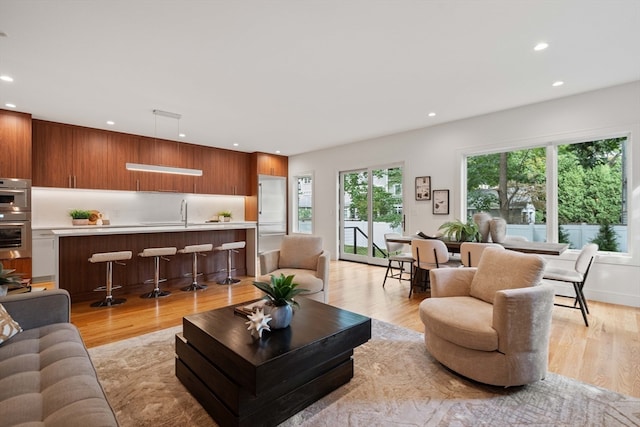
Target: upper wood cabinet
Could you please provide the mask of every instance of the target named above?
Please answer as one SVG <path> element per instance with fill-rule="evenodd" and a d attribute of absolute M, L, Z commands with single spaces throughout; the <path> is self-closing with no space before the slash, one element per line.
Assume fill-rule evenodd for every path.
<path fill-rule="evenodd" d="M 37 120 L 33 120 L 33 176 L 32 185 L 39 186 L 69 188 L 73 188 L 73 128 L 67 125 L 48 122 Z"/>
<path fill-rule="evenodd" d="M 100 130 L 37 120 L 33 120 L 33 162 L 34 168 L 33 185 L 51 187 L 105 189 L 135 191 L 158 191 L 206 194 L 247 195 L 251 154 L 246 153 L 127 134 Z M 132 171 L 126 170 L 126 163 L 134 163 L 203 170 L 203 176 L 193 176 L 162 173 Z"/>
<path fill-rule="evenodd" d="M 110 189 L 134 191 L 138 189 L 138 178 L 135 172 L 126 170 L 126 163 L 140 163 L 138 159 L 140 141 L 144 138 L 134 135 L 119 133 L 110 133 L 109 138 L 108 159 L 107 168 L 109 172 L 109 183 Z"/>
<path fill-rule="evenodd" d="M 180 143 L 175 141 L 164 140 L 160 140 L 153 138 L 140 138 L 139 145 L 137 163 L 143 164 L 193 169 L 194 160 L 194 146 L 189 144 Z M 134 172 L 137 182 L 137 190 L 142 191 L 156 191 L 190 193 L 194 192 L 194 177 L 192 176 L 163 173 L 145 172 Z"/>
<path fill-rule="evenodd" d="M 0 146 L 2 150 L 0 157 L 0 177 L 7 178 L 13 178 L 32 179 L 32 164 L 31 160 L 32 146 L 32 122 L 30 114 L 16 112 L 5 110 L 0 110 Z"/>
<path fill-rule="evenodd" d="M 288 177 L 288 157 L 270 154 L 257 152 L 258 153 L 252 153 L 256 156 L 257 170 L 257 174 Z"/>
<path fill-rule="evenodd" d="M 195 178 L 195 193 L 205 194 L 247 195 L 247 171 L 249 167 L 249 154 L 245 153 L 222 149 L 200 146 L 194 146 L 194 168 L 203 170 L 203 176 Z"/>
<path fill-rule="evenodd" d="M 73 127 L 73 188 L 94 189 L 111 189 L 110 176 L 111 174 L 108 167 L 109 143 L 108 132 L 100 130 L 87 128 Z"/>
<path fill-rule="evenodd" d="M 33 186 L 94 189 L 111 189 L 110 171 L 108 169 L 108 133 L 104 131 L 36 120 L 33 123 Z"/>

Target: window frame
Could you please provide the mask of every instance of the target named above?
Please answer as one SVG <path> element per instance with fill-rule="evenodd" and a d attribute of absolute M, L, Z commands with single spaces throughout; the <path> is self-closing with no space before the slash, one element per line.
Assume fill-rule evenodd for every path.
<path fill-rule="evenodd" d="M 295 174 L 292 178 L 291 190 L 292 198 L 291 196 L 292 205 L 291 216 L 292 224 L 291 228 L 294 233 L 305 234 L 313 234 L 315 227 L 315 217 L 314 213 L 315 199 L 315 180 L 314 171 L 304 172 Z M 302 178 L 310 178 L 311 182 L 311 188 L 310 207 L 312 215 L 311 218 L 311 227 L 309 231 L 301 231 L 299 228 L 299 202 L 300 200 L 298 194 L 298 180 Z"/>
<path fill-rule="evenodd" d="M 451 203 L 456 203 L 453 212 L 457 212 L 460 218 L 466 217 L 467 207 L 467 157 L 481 155 L 535 148 L 546 148 L 546 187 L 547 199 L 546 203 L 547 217 L 546 225 L 547 241 L 552 242 L 558 242 L 558 207 L 557 203 L 558 191 L 558 146 L 581 143 L 611 138 L 626 137 L 626 162 L 625 166 L 627 183 L 626 189 L 627 211 L 630 215 L 634 211 L 633 186 L 633 136 L 631 130 L 608 130 L 594 130 L 573 135 L 555 135 L 525 140 L 483 145 L 479 144 L 466 147 L 457 150 L 459 172 L 457 176 L 460 181 L 455 184 L 460 189 L 459 196 Z M 605 262 L 614 264 L 635 265 L 634 259 L 638 257 L 636 243 L 632 237 L 635 230 L 631 221 L 627 221 L 627 252 L 605 252 L 599 251 L 599 262 Z M 580 247 L 565 251 L 575 258 L 580 251 Z"/>

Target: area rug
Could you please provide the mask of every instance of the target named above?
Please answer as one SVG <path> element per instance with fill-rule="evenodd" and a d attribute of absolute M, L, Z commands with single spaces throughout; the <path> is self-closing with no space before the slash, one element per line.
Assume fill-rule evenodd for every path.
<path fill-rule="evenodd" d="M 527 386 L 507 388 L 486 386 L 466 379 L 450 371 L 434 360 L 426 351 L 422 334 L 379 321 L 373 320 L 372 339 L 354 351 L 355 375 L 350 382 L 284 422 L 282 426 L 597 426 L 640 426 L 640 400 L 550 373 L 545 380 Z M 122 427 L 157 426 L 216 426 L 214 422 L 174 375 L 174 335 L 182 329 L 177 327 L 90 349 L 90 354 L 104 389 Z"/>

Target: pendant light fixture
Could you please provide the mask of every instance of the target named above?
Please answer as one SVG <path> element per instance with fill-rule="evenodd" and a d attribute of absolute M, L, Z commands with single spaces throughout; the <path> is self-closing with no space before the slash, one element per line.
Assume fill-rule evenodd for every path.
<path fill-rule="evenodd" d="M 203 174 L 202 170 L 198 169 L 181 168 L 165 166 L 134 163 L 126 163 L 126 170 L 158 173 L 173 174 L 195 176 L 202 176 Z M 154 118 L 154 138 L 157 134 L 157 116 L 172 118 L 178 120 L 178 135 L 181 136 L 179 124 L 181 116 L 181 114 L 155 109 L 153 110 Z"/>

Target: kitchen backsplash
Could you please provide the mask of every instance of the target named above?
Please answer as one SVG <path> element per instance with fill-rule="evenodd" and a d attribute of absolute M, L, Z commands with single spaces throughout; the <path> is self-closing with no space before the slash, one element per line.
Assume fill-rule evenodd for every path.
<path fill-rule="evenodd" d="M 205 222 L 210 219 L 217 218 L 220 211 L 232 211 L 232 221 L 244 221 L 244 196 L 180 194 L 176 193 L 65 189 L 32 187 L 32 228 L 71 227 L 70 211 L 75 209 L 96 210 L 102 213 L 104 218 L 109 219 L 111 226 L 134 225 L 142 223 L 165 222 L 176 222 L 181 220 L 181 204 L 184 199 L 188 204 L 188 222 L 193 223 Z"/>

